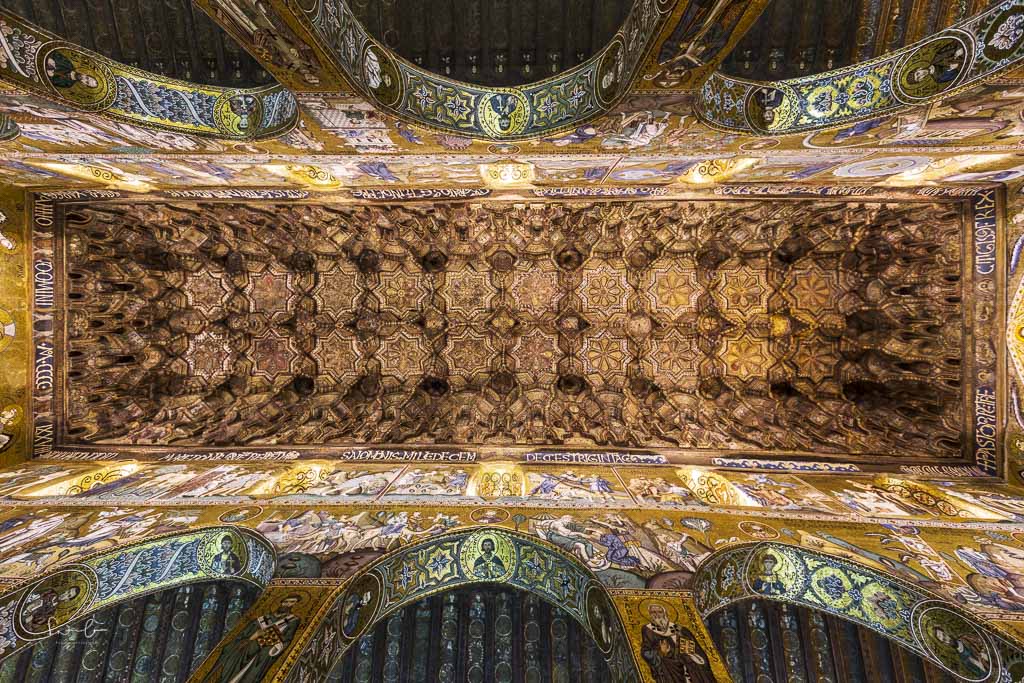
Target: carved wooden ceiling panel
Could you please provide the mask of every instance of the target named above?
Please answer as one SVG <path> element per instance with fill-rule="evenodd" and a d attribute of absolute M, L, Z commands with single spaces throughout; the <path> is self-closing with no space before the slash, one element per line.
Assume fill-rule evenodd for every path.
<path fill-rule="evenodd" d="M 0 0 L 0 5 L 29 21 L 74 43 L 126 64 L 159 74 L 188 81 L 211 85 L 247 87 L 271 83 L 273 79 L 238 43 L 189 0 Z"/>
<path fill-rule="evenodd" d="M 585 61 L 607 44 L 621 25 L 633 3 L 629 0 L 358 0 L 351 3 L 351 8 L 371 34 L 410 61 L 434 72 L 457 80 L 485 85 L 510 86 L 533 82 L 562 72 Z"/>
<path fill-rule="evenodd" d="M 63 235 L 66 341 L 56 340 L 64 375 L 64 444 L 269 445 L 431 444 L 560 444 L 774 452 L 959 458 L 964 419 L 961 383 L 963 343 L 961 212 L 946 205 L 824 201 L 691 202 L 371 205 L 136 203 L 68 209 Z"/>
<path fill-rule="evenodd" d="M 895 50 L 921 39 L 995 4 L 992 0 L 773 0 L 722 65 L 722 70 L 731 75 L 758 80 L 774 80 L 805 76 L 845 66 Z"/>

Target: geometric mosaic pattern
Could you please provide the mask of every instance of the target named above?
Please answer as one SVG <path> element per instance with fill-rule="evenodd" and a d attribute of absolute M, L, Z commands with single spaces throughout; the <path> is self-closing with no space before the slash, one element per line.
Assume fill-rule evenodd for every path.
<path fill-rule="evenodd" d="M 63 441 L 68 444 L 223 445 L 414 443 L 588 444 L 958 458 L 961 452 L 962 232 L 960 213 L 943 205 L 827 201 L 612 203 L 365 205 L 116 204 L 70 210 L 63 232 L 67 347 Z"/>

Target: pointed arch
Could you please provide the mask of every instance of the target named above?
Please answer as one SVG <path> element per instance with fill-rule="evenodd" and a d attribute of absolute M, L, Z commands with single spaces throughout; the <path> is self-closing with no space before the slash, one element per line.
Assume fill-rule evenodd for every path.
<path fill-rule="evenodd" d="M 1024 17 L 1024 0 L 1005 0 L 992 8 L 908 46 L 873 59 L 823 73 L 773 82 L 750 81 L 716 72 L 702 85 L 694 109 L 700 119 L 713 128 L 744 134 L 774 136 L 819 131 L 869 121 L 917 106 L 926 105 L 977 86 L 1019 64 L 1024 58 L 1024 33 L 1019 30 Z"/>
<path fill-rule="evenodd" d="M 471 138 L 510 141 L 535 138 L 573 129 L 612 110 L 636 82 L 649 54 L 673 17 L 678 17 L 691 0 L 636 0 L 623 23 L 611 40 L 586 61 L 547 79 L 516 87 L 490 87 L 446 78 L 405 59 L 373 37 L 350 8 L 348 0 L 302 0 L 285 9 L 304 31 L 327 55 L 332 65 L 375 107 L 405 121 L 432 130 Z"/>
<path fill-rule="evenodd" d="M 587 568 L 577 560 L 545 542 L 504 528 L 484 526 L 444 534 L 384 556 L 351 578 L 337 594 L 329 608 L 320 612 L 319 623 L 311 628 L 309 637 L 286 657 L 274 680 L 323 680 L 348 649 L 377 624 L 401 608 L 432 595 L 470 584 L 502 585 L 530 593 L 562 610 L 578 622 L 600 647 L 615 681 L 637 681 L 641 679 L 623 622 L 607 591 Z"/>
<path fill-rule="evenodd" d="M 979 683 L 1003 680 L 1007 671 L 1019 676 L 1024 669 L 1024 650 L 1019 643 L 996 631 L 956 605 L 922 588 L 875 569 L 823 553 L 782 543 L 763 542 L 729 548 L 716 553 L 705 561 L 694 576 L 693 583 L 698 609 L 705 620 L 719 610 L 739 601 L 757 598 L 809 607 L 864 626 L 916 653 L 962 679 Z M 972 652 L 970 659 L 964 659 L 964 651 Z"/>
<path fill-rule="evenodd" d="M 0 55 L 0 80 L 76 110 L 94 112 L 103 116 L 131 123 L 145 129 L 158 129 L 217 139 L 256 140 L 271 138 L 287 133 L 296 125 L 298 114 L 297 102 L 293 94 L 279 84 L 254 88 L 230 88 L 197 84 L 166 77 L 123 64 L 63 40 L 7 11 L 0 8 Z"/>
<path fill-rule="evenodd" d="M 276 565 L 275 551 L 269 542 L 256 532 L 232 526 L 214 526 L 147 539 L 64 564 L 38 578 L 25 582 L 0 594 L 0 662 L 28 646 L 50 636 L 71 623 L 108 607 L 162 590 L 214 580 L 249 584 L 262 591 L 270 581 Z"/>

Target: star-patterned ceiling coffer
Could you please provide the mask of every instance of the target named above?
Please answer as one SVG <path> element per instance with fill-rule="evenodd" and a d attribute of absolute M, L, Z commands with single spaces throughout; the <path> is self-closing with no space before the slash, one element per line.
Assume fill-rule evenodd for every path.
<path fill-rule="evenodd" d="M 961 214 L 952 204 L 784 202 L 617 203 L 336 205 L 141 203 L 75 208 L 59 232 L 67 297 L 59 305 L 66 322 L 62 439 L 65 444 L 224 446 L 395 444 L 553 444 L 830 453 L 856 458 L 879 456 L 953 459 L 961 457 L 963 337 Z"/>

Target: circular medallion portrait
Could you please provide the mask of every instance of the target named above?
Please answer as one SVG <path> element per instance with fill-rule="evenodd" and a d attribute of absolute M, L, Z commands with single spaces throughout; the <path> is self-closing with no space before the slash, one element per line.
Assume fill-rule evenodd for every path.
<path fill-rule="evenodd" d="M 586 619 L 595 641 L 605 655 L 611 651 L 613 644 L 613 619 L 614 609 L 605 591 L 599 586 L 592 583 L 587 589 L 585 601 Z"/>
<path fill-rule="evenodd" d="M 789 126 L 798 114 L 795 104 L 796 98 L 785 90 L 772 87 L 760 87 L 751 89 L 746 95 L 745 108 L 747 123 L 755 130 L 762 132 L 771 132 L 783 129 Z"/>
<path fill-rule="evenodd" d="M 215 574 L 231 576 L 240 574 L 248 564 L 248 549 L 243 538 L 240 534 L 229 531 L 216 531 L 208 534 L 203 538 L 197 551 L 199 564 L 205 570 Z"/>
<path fill-rule="evenodd" d="M 507 520 L 510 515 L 507 510 L 500 508 L 479 508 L 473 510 L 470 515 L 472 520 L 480 524 L 498 524 Z"/>
<path fill-rule="evenodd" d="M 386 106 L 394 106 L 402 96 L 402 86 L 400 74 L 394 61 L 383 48 L 371 42 L 367 44 L 363 52 L 362 69 L 363 83 L 376 97 L 380 103 Z"/>
<path fill-rule="evenodd" d="M 1001 61 L 1010 57 L 1016 53 L 1024 43 L 1024 7 L 1018 6 L 1011 6 L 1010 8 L 997 15 L 990 25 L 984 35 L 983 42 L 983 53 L 986 58 L 995 61 Z"/>
<path fill-rule="evenodd" d="M 250 520 L 258 516 L 263 512 L 263 508 L 259 506 L 245 506 L 230 510 L 224 513 L 218 518 L 220 522 L 232 524 L 242 523 Z"/>
<path fill-rule="evenodd" d="M 902 59 L 896 69 L 895 78 L 899 98 L 910 103 L 922 102 L 954 86 L 967 70 L 971 59 L 971 52 L 966 42 L 957 35 L 947 34 L 926 43 Z"/>
<path fill-rule="evenodd" d="M 381 600 L 381 582 L 375 573 L 371 572 L 359 577 L 350 585 L 342 599 L 339 615 L 339 627 L 344 637 L 351 639 L 359 638 L 372 624 Z"/>
<path fill-rule="evenodd" d="M 72 45 L 56 41 L 47 49 L 40 50 L 37 60 L 37 68 L 55 95 L 62 100 L 83 109 L 94 111 L 105 109 L 113 103 L 117 90 L 115 78 L 110 68 L 97 56 L 91 55 Z"/>
<path fill-rule="evenodd" d="M 498 93 L 493 93 L 482 98 L 479 103 L 477 113 L 481 128 L 491 137 L 504 137 L 517 135 L 525 131 L 530 119 L 530 105 L 524 94 L 518 90 Z"/>
<path fill-rule="evenodd" d="M 754 551 L 747 564 L 745 576 L 748 587 L 755 593 L 768 596 L 781 596 L 795 590 L 802 590 L 806 579 L 802 564 L 798 564 L 797 560 L 773 547 L 763 547 Z"/>
<path fill-rule="evenodd" d="M 463 570 L 470 579 L 488 581 L 501 580 L 511 575 L 515 562 L 515 548 L 506 536 L 490 530 L 482 530 L 472 534 L 462 541 L 459 557 Z"/>
<path fill-rule="evenodd" d="M 627 78 L 626 69 L 626 56 L 625 45 L 620 35 L 616 35 L 604 52 L 600 59 L 597 70 L 596 93 L 601 104 L 606 106 L 611 104 L 621 92 Z"/>
<path fill-rule="evenodd" d="M 260 100 L 254 95 L 244 91 L 235 90 L 223 92 L 214 103 L 214 118 L 218 128 L 232 136 L 242 137 L 254 135 L 261 122 L 263 108 Z"/>
<path fill-rule="evenodd" d="M 92 570 L 84 567 L 74 567 L 57 573 L 38 582 L 28 589 L 20 600 L 17 610 L 17 625 L 19 633 L 28 638 L 37 638 L 48 635 L 73 619 L 86 609 L 93 600 L 96 592 L 97 579 Z"/>
<path fill-rule="evenodd" d="M 984 681 L 990 677 L 996 665 L 996 655 L 987 636 L 962 616 L 940 605 L 931 605 L 919 611 L 916 615 L 915 624 L 920 641 L 930 655 L 951 673 L 963 680 L 977 682 Z"/>

